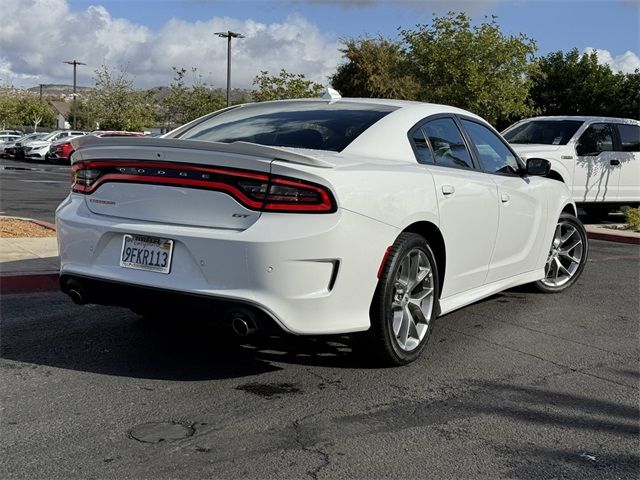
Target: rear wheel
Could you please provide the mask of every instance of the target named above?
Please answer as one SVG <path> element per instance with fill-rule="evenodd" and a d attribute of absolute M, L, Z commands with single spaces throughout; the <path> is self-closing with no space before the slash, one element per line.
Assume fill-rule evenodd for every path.
<path fill-rule="evenodd" d="M 588 244 L 587 235 L 583 225 L 575 216 L 563 212 L 559 218 L 554 235 L 545 267 L 545 278 L 534 283 L 537 289 L 545 293 L 555 293 L 560 292 L 568 288 L 577 281 L 583 270 L 587 260 L 588 252 Z"/>
<path fill-rule="evenodd" d="M 391 248 L 379 280 L 370 311 L 371 327 L 366 336 L 368 348 L 375 360 L 387 365 L 404 365 L 416 360 L 424 349 L 431 333 L 439 291 L 438 275 L 435 258 L 429 244 L 422 236 L 412 233 L 402 233 Z"/>

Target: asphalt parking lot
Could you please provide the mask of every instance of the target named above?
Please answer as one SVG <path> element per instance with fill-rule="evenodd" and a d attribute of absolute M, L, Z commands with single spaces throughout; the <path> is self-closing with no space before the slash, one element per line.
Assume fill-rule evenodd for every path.
<path fill-rule="evenodd" d="M 637 478 L 639 469 L 640 309 L 640 247 L 592 241 L 590 260 L 578 284 L 564 294 L 548 296 L 516 288 L 438 319 L 426 355 L 408 367 L 389 369 L 367 368 L 342 338 L 321 339 L 265 338 L 239 344 L 222 337 L 209 326 L 218 320 L 216 312 L 203 319 L 177 317 L 155 322 L 119 308 L 74 305 L 58 292 L 4 295 L 1 302 L 0 373 L 0 478 L 312 478 Z"/>

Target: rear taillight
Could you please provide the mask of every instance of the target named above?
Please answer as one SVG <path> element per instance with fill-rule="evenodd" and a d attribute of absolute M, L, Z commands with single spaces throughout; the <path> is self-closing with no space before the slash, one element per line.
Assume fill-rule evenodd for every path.
<path fill-rule="evenodd" d="M 331 193 L 326 187 L 313 183 L 293 178 L 276 176 L 260 172 L 159 162 L 138 162 L 107 161 L 103 162 L 77 162 L 72 167 L 72 190 L 77 193 L 91 194 L 104 183 L 111 182 L 138 183 L 204 189 L 226 193 L 231 196 L 244 206 L 253 210 L 277 212 L 330 213 L 336 211 L 336 205 Z"/>

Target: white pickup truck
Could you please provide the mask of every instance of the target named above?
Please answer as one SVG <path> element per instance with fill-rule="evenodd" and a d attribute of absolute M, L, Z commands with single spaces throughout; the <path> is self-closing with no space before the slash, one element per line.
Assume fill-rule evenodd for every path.
<path fill-rule="evenodd" d="M 640 122 L 636 120 L 617 118 L 577 116 L 553 116 L 524 119 L 508 128 L 501 133 L 523 160 L 534 157 L 545 158 L 551 162 L 552 167 L 549 177 L 562 181 L 569 186 L 575 202 L 584 209 L 587 214 L 594 216 L 606 215 L 611 210 L 624 206 L 640 206 Z"/>

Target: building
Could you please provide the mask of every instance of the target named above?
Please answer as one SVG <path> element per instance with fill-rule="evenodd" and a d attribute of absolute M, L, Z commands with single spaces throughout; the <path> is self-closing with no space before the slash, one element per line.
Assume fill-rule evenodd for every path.
<path fill-rule="evenodd" d="M 69 117 L 70 107 L 70 103 L 62 101 L 48 101 L 49 105 L 51 106 L 55 113 L 56 117 L 56 122 L 55 129 L 70 129 L 70 122 L 66 119 Z"/>

